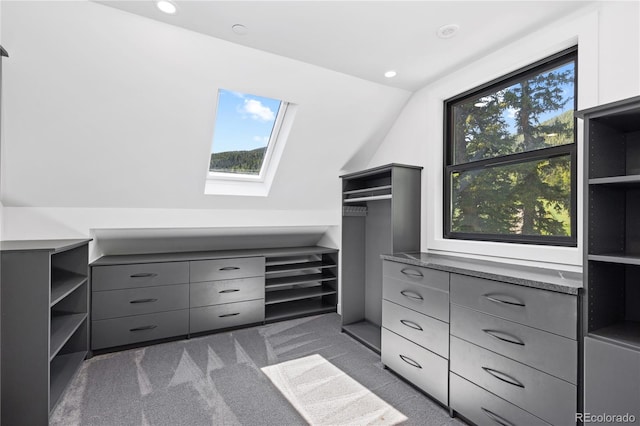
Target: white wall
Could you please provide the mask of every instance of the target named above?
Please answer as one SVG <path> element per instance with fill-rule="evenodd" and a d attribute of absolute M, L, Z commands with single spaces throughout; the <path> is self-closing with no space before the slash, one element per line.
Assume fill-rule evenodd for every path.
<path fill-rule="evenodd" d="M 578 190 L 578 248 L 573 248 L 452 240 L 443 239 L 443 101 L 467 90 L 576 44 L 579 46 L 578 75 L 578 100 L 580 109 L 634 96 L 640 94 L 640 4 L 636 2 L 604 2 L 593 7 L 588 7 L 509 44 L 503 48 L 416 92 L 406 106 L 371 161 L 369 167 L 394 162 L 420 165 L 424 167 L 422 182 L 422 208 L 423 213 L 421 247 L 423 251 L 436 251 L 477 257 L 509 259 L 514 262 L 553 265 L 566 269 L 580 270 L 582 262 L 582 191 Z M 582 158 L 582 128 L 579 120 L 578 157 Z M 582 161 L 578 161 L 578 188 L 582 180 Z"/>
<path fill-rule="evenodd" d="M 350 171 L 366 166 L 374 152 L 361 156 L 363 145 L 378 146 L 411 94 L 406 91 L 390 88 L 293 60 L 241 46 L 151 20 L 88 1 L 3 2 L 2 38 L 11 48 L 11 60 L 5 66 L 5 143 L 2 164 L 3 237 L 9 239 L 73 237 L 89 234 L 91 229 L 106 227 L 158 227 L 291 226 L 339 225 L 340 219 L 340 183 L 338 177 L 347 163 Z M 216 94 L 219 87 L 287 100 L 299 106 L 282 160 L 268 197 L 244 197 L 203 195 L 213 128 Z"/>

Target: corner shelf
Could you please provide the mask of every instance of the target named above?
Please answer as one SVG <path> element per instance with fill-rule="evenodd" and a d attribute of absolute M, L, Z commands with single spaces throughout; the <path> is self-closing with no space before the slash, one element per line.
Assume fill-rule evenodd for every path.
<path fill-rule="evenodd" d="M 88 240 L 0 241 L 2 284 L 2 375 L 1 380 L 3 403 L 0 424 L 47 424 L 50 413 L 56 406 L 67 387 L 78 371 L 88 352 L 89 333 L 88 320 Z"/>
<path fill-rule="evenodd" d="M 338 251 L 319 247 L 314 251 L 307 250 L 298 252 L 294 249 L 287 253 L 280 253 L 276 256 L 267 256 L 266 261 L 265 290 L 265 321 L 273 321 L 302 316 L 336 311 L 337 299 L 337 277 Z"/>

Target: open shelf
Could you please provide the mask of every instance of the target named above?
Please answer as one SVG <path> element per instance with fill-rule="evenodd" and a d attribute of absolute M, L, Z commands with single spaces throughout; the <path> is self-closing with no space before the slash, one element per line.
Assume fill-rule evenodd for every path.
<path fill-rule="evenodd" d="M 53 358 L 50 364 L 50 402 L 49 411 L 53 410 L 64 391 L 79 369 L 88 352 L 86 351 L 80 351 L 71 353 L 59 355 Z"/>
<path fill-rule="evenodd" d="M 293 276 L 289 276 L 274 278 L 267 278 L 265 284 L 266 288 L 271 288 L 280 287 L 313 282 L 320 282 L 333 280 L 337 277 L 321 273 L 315 273 L 313 274 L 302 274 Z"/>
<path fill-rule="evenodd" d="M 62 315 L 52 316 L 51 321 L 50 357 L 51 360 L 55 356 L 83 322 L 87 317 L 87 313 L 79 313 L 77 314 Z"/>
<path fill-rule="evenodd" d="M 605 185 L 628 186 L 640 186 L 640 175 L 625 175 L 621 176 L 616 176 L 596 178 L 589 179 L 589 185 Z"/>
<path fill-rule="evenodd" d="M 87 276 L 59 269 L 53 269 L 52 272 L 51 286 L 50 303 L 50 307 L 56 304 L 83 284 L 89 280 Z"/>
<path fill-rule="evenodd" d="M 346 195 L 361 194 L 365 193 L 378 192 L 384 191 L 389 192 L 391 191 L 392 187 L 391 185 L 383 185 L 381 186 L 373 187 L 369 187 L 361 189 L 344 191 L 343 194 Z"/>
<path fill-rule="evenodd" d="M 298 271 L 310 269 L 320 269 L 331 268 L 336 267 L 336 264 L 328 264 L 321 261 L 310 261 L 306 262 L 290 263 L 285 264 L 271 265 L 266 266 L 266 275 L 277 273 L 285 272 Z"/>
<path fill-rule="evenodd" d="M 590 337 L 596 337 L 601 340 L 616 344 L 623 344 L 632 347 L 635 351 L 640 351 L 640 322 L 636 321 L 623 321 L 609 326 L 598 329 L 589 333 Z"/>
<path fill-rule="evenodd" d="M 295 288 L 286 290 L 276 291 L 267 291 L 265 295 L 265 304 L 268 305 L 292 301 L 312 298 L 329 295 L 336 294 L 336 290 L 330 287 L 318 286 L 313 287 Z"/>
<path fill-rule="evenodd" d="M 265 311 L 265 321 L 267 322 L 276 321 L 284 319 L 312 315 L 334 312 L 336 311 L 336 305 L 330 303 L 324 302 L 322 298 L 317 298 L 315 299 L 308 299 L 295 301 L 274 305 L 267 305 Z"/>
<path fill-rule="evenodd" d="M 371 201 L 390 199 L 392 199 L 392 195 L 390 194 L 386 194 L 384 195 L 380 195 L 361 197 L 344 199 L 343 202 L 346 203 L 355 203 Z"/>
<path fill-rule="evenodd" d="M 343 325 L 341 330 L 376 352 L 381 353 L 381 327 L 376 325 L 369 321 L 363 320 L 355 323 Z"/>
<path fill-rule="evenodd" d="M 588 254 L 588 261 L 598 261 L 603 262 L 624 264 L 633 265 L 640 265 L 640 255 L 633 255 L 621 253 L 606 253 L 602 254 Z"/>

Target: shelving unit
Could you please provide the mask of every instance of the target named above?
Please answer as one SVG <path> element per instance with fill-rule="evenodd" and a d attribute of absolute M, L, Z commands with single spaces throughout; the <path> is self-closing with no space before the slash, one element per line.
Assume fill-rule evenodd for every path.
<path fill-rule="evenodd" d="M 265 318 L 267 322 L 302 316 L 336 311 L 337 299 L 337 280 L 338 254 L 337 250 L 318 247 L 313 249 L 282 251 L 273 256 L 266 256 L 265 281 Z"/>
<path fill-rule="evenodd" d="M 88 322 L 88 240 L 48 240 L 44 241 L 5 241 L 0 243 L 2 282 L 2 424 L 47 424 L 49 414 L 55 407 L 65 389 L 80 367 L 88 352 L 89 333 Z"/>
<path fill-rule="evenodd" d="M 381 344 L 382 301 L 382 262 L 379 255 L 397 252 L 418 252 L 420 247 L 420 205 L 421 167 L 391 164 L 342 176 L 343 217 L 342 222 L 342 315 L 343 319 L 342 330 L 372 349 L 379 353 Z"/>
<path fill-rule="evenodd" d="M 638 415 L 638 402 L 640 398 L 640 374 L 637 367 L 640 362 L 640 282 L 636 279 L 640 274 L 640 164 L 640 96 L 578 112 L 577 116 L 584 119 L 585 135 L 585 230 L 584 278 L 585 282 L 584 341 L 584 412 L 628 413 Z"/>

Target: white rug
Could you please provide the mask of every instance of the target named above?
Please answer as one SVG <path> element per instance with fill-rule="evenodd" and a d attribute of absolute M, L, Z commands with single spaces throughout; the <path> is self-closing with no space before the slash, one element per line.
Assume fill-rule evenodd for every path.
<path fill-rule="evenodd" d="M 263 367 L 262 370 L 299 413 L 313 426 L 328 425 L 334 426 L 343 425 L 393 425 L 406 421 L 407 417 L 374 394 L 369 390 L 336 367 L 320 355 L 317 354 L 269 366 Z"/>

